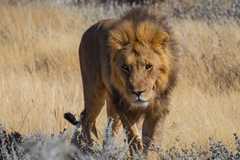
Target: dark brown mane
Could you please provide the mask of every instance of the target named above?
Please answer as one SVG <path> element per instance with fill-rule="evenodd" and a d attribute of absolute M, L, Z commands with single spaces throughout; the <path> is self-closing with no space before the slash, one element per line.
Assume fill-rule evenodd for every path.
<path fill-rule="evenodd" d="M 149 38 L 149 37 L 153 37 L 155 36 L 157 31 L 166 32 L 169 36 L 168 42 L 170 49 L 173 50 L 173 54 L 177 53 L 175 40 L 173 38 L 173 33 L 168 21 L 167 17 L 160 15 L 156 10 L 152 10 L 146 7 L 147 8 L 138 8 L 132 9 L 125 14 L 113 25 L 111 29 L 110 38 L 111 38 L 110 43 L 115 39 L 117 43 L 123 43 L 122 46 L 125 43 L 129 43 L 131 41 L 136 41 L 136 34 L 138 34 L 136 30 L 138 29 L 141 24 L 145 23 L 147 24 L 149 28 L 144 28 L 140 30 L 144 36 L 141 37 L 141 40 L 145 40 Z M 155 37 L 158 38 L 160 37 Z"/>
<path fill-rule="evenodd" d="M 160 15 L 155 11 L 153 11 L 147 8 L 136 8 L 129 11 L 116 22 L 111 29 L 110 33 L 109 42 L 110 47 L 117 50 L 123 48 L 129 44 L 139 43 L 144 45 L 146 44 L 152 47 L 153 49 L 158 48 L 166 48 L 170 51 L 165 52 L 168 56 L 171 64 L 169 70 L 170 70 L 169 77 L 169 81 L 166 90 L 160 94 L 164 97 L 170 93 L 171 89 L 175 86 L 177 71 L 177 60 L 178 58 L 177 49 L 173 33 L 167 21 L 166 17 Z"/>

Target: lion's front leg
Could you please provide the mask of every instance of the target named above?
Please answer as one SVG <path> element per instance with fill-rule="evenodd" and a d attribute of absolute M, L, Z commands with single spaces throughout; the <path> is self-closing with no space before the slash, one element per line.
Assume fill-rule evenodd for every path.
<path fill-rule="evenodd" d="M 162 140 L 164 124 L 166 116 L 166 113 L 162 112 L 158 113 L 160 112 L 155 111 L 147 114 L 146 115 L 143 125 L 143 131 L 142 129 L 144 147 L 144 151 L 147 157 L 147 159 L 156 160 L 154 159 L 159 159 L 159 157 L 158 150 L 161 144 Z"/>
<path fill-rule="evenodd" d="M 124 114 L 120 116 L 121 118 L 121 120 L 123 124 L 124 129 L 125 129 L 129 146 L 130 155 L 132 156 L 134 152 L 135 153 L 142 152 L 143 150 L 143 145 L 141 136 L 139 132 L 139 128 L 137 127 L 137 123 L 135 122 L 138 122 L 128 117 Z"/>
<path fill-rule="evenodd" d="M 131 127 L 127 129 L 126 134 L 127 134 L 128 142 L 130 149 L 131 154 L 135 152 L 139 152 L 140 150 L 140 153 L 143 149 L 143 146 L 141 136 L 139 132 L 139 130 L 136 124 L 131 125 L 133 126 L 129 126 Z"/>
<path fill-rule="evenodd" d="M 139 130 L 136 123 L 132 124 L 131 120 L 129 121 L 125 115 L 120 116 L 116 111 L 114 107 L 116 106 L 112 105 L 110 106 L 108 102 L 108 115 L 113 121 L 112 126 L 113 136 L 116 136 L 121 128 L 122 128 L 122 123 L 127 135 L 127 138 L 130 149 L 130 152 L 131 156 L 134 152 L 138 151 L 142 151 L 143 150 L 143 146 L 141 136 L 139 132 Z"/>

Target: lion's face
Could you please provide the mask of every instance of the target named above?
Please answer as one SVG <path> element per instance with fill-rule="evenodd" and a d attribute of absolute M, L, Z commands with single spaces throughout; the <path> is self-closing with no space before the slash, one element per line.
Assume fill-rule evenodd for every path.
<path fill-rule="evenodd" d="M 117 54 L 113 60 L 113 65 L 114 65 L 112 73 L 114 78 L 115 85 L 130 105 L 135 107 L 139 107 L 146 108 L 151 102 L 155 96 L 155 87 L 156 81 L 160 79 L 164 74 L 164 67 L 161 63 L 161 57 L 156 53 L 152 50 L 136 43 L 135 46 L 129 45 L 120 50 L 119 50 Z"/>
<path fill-rule="evenodd" d="M 145 21 L 137 25 L 131 22 L 127 21 L 122 23 L 115 28 L 110 32 L 109 43 L 112 52 L 111 55 L 111 64 L 113 68 L 111 70 L 112 74 L 112 83 L 115 87 L 121 94 L 131 106 L 140 107 L 146 108 L 158 94 L 162 92 L 167 88 L 169 79 L 169 75 L 171 66 L 171 59 L 169 45 L 169 34 L 159 27 L 151 22 Z"/>

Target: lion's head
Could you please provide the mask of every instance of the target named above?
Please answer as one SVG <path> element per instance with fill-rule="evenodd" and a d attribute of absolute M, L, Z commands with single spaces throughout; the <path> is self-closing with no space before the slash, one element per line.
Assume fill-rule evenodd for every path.
<path fill-rule="evenodd" d="M 145 108 L 147 108 L 153 99 L 165 92 L 169 88 L 173 69 L 173 60 L 170 33 L 168 29 L 159 24 L 160 22 L 156 21 L 154 16 L 144 15 L 140 15 L 145 12 L 138 13 L 134 12 L 134 14 L 139 14 L 134 16 L 131 12 L 124 17 L 117 23 L 113 27 L 109 36 L 109 45 L 112 53 L 111 60 L 112 69 L 111 78 L 114 86 L 131 106 Z"/>

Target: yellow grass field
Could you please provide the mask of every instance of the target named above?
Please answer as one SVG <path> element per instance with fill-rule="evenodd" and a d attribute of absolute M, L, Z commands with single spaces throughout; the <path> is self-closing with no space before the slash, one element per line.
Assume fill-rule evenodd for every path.
<path fill-rule="evenodd" d="M 119 16 L 114 12 L 111 14 L 105 15 L 103 11 L 98 13 L 102 9 L 95 9 L 88 6 L 81 8 L 60 7 L 44 5 L 31 5 L 22 7 L 18 6 L 0 5 L 0 12 L 0 123 L 7 128 L 18 131 L 25 134 L 34 133 L 55 133 L 61 131 L 69 125 L 63 119 L 64 112 L 72 112 L 78 115 L 81 111 L 83 107 L 82 88 L 78 57 L 78 46 L 83 32 L 92 24 L 100 19 Z M 240 133 L 240 40 L 240 26 L 234 20 L 230 20 L 226 23 L 214 23 L 210 24 L 206 22 L 188 19 L 189 20 L 176 20 L 172 19 L 171 24 L 180 48 L 180 67 L 179 80 L 176 88 L 172 94 L 171 112 L 168 117 L 165 129 L 164 142 L 165 147 L 181 142 L 181 144 L 188 144 L 195 142 L 204 145 L 206 144 L 210 136 L 223 140 L 225 143 L 230 144 L 235 132 Z M 101 130 L 105 127 L 106 117 L 103 110 L 103 114 L 99 117 L 98 126 Z"/>

